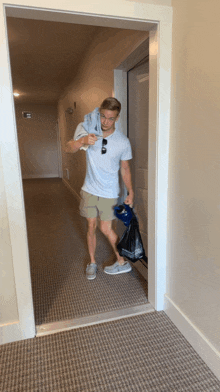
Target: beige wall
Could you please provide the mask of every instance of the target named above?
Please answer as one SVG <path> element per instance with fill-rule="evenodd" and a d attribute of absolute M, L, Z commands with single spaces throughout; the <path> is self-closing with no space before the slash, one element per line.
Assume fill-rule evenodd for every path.
<path fill-rule="evenodd" d="M 57 110 L 55 105 L 25 104 L 16 104 L 16 115 L 17 129 L 22 175 L 23 178 L 34 178 L 55 177 L 59 177 L 58 166 L 58 157 L 57 134 L 56 122 L 57 120 Z M 22 117 L 22 111 L 28 111 L 32 112 L 32 119 L 26 119 Z"/>
<path fill-rule="evenodd" d="M 168 6 L 172 6 L 171 2 L 173 1 L 171 0 L 128 0 L 126 1 L 130 1 L 138 3 L 144 3 L 158 5 Z"/>
<path fill-rule="evenodd" d="M 194 326 L 204 334 L 217 350 L 220 350 L 220 342 L 219 338 L 220 324 L 219 312 L 220 306 L 220 136 L 220 74 L 219 70 L 220 56 L 219 46 L 220 34 L 219 25 L 220 1 L 188 0 L 172 0 L 173 10 L 172 104 L 171 119 L 169 182 L 169 211 L 168 215 L 169 237 L 167 288 L 168 295 L 174 303 L 189 319 Z"/>
<path fill-rule="evenodd" d="M 107 28 L 103 28 L 103 30 L 97 35 L 80 65 L 79 72 L 75 75 L 73 83 L 69 86 L 59 103 L 58 108 L 60 129 L 62 134 L 62 147 L 73 137 L 77 124 L 83 120 L 85 114 L 91 111 L 102 102 L 102 100 L 108 96 L 112 96 L 114 87 L 114 70 L 132 50 L 139 43 L 148 37 L 148 32 L 129 30 L 124 30 Z M 69 184 L 78 194 L 83 183 L 85 175 L 85 152 L 81 151 L 76 154 L 63 154 L 63 169 L 68 168 L 70 175 Z M 74 102 L 76 102 L 76 109 L 73 115 L 65 114 L 64 110 L 70 106 L 74 107 Z"/>

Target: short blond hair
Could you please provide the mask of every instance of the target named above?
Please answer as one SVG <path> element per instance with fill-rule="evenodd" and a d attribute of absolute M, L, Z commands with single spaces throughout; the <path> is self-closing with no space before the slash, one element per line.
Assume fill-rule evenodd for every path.
<path fill-rule="evenodd" d="M 105 99 L 102 103 L 100 107 L 100 110 L 103 109 L 114 111 L 116 110 L 118 113 L 119 114 L 121 110 L 121 104 L 116 98 L 112 97 L 109 97 Z"/>

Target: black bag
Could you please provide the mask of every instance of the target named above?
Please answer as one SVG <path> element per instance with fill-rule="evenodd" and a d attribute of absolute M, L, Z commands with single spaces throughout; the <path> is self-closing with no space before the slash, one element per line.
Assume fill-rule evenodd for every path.
<path fill-rule="evenodd" d="M 133 211 L 131 208 L 132 212 L 132 217 L 129 225 L 123 234 L 117 246 L 118 251 L 120 255 L 120 256 L 124 257 L 133 262 L 135 262 L 141 259 L 142 259 L 147 263 L 148 260 L 145 254 L 145 253 L 140 233 L 139 228 L 138 220 Z"/>

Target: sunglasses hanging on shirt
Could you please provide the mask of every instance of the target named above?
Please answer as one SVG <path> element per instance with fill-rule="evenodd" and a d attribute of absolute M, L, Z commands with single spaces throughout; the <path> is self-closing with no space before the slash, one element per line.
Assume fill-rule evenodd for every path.
<path fill-rule="evenodd" d="M 107 151 L 106 147 L 105 147 L 107 144 L 107 140 L 105 139 L 102 140 L 102 145 L 101 154 L 105 154 Z"/>

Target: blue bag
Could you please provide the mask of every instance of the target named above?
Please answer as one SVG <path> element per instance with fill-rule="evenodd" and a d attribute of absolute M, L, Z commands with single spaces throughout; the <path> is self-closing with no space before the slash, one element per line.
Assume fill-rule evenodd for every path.
<path fill-rule="evenodd" d="M 119 219 L 128 227 L 132 218 L 133 214 L 132 215 L 132 210 L 128 204 L 123 203 L 123 205 L 118 205 L 114 207 L 114 212 L 115 216 Z"/>

